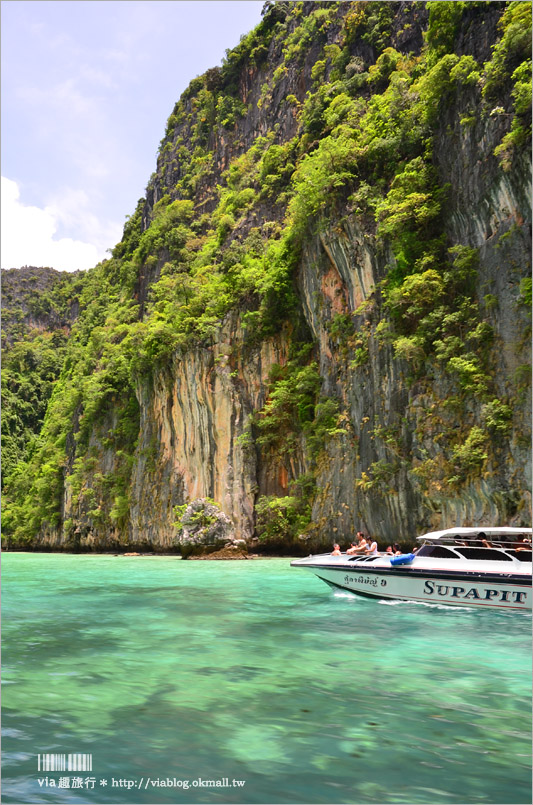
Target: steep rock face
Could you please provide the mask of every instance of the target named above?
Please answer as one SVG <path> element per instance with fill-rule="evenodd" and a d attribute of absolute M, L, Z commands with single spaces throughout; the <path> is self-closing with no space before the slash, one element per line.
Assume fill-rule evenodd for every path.
<path fill-rule="evenodd" d="M 67 482 L 63 502 L 62 520 L 79 524 L 68 531 L 48 529 L 42 537 L 41 543 L 51 548 L 120 549 L 124 546 L 165 551 L 178 549 L 174 507 L 186 501 L 207 497 L 214 499 L 231 519 L 236 539 L 252 539 L 255 527 L 254 502 L 259 495 L 286 494 L 289 480 L 302 472 L 303 459 L 287 471 L 283 465 L 262 462 L 260 455 L 247 439 L 250 415 L 264 405 L 270 370 L 275 365 L 284 365 L 287 360 L 290 328 L 255 348 L 247 347 L 243 342 L 239 316 L 229 316 L 215 345 L 176 355 L 171 368 L 156 372 L 136 389 L 140 410 L 140 428 L 130 489 L 131 508 L 127 532 L 100 527 L 88 513 L 89 503 L 74 502 Z M 117 471 L 114 450 L 102 448 L 101 436 L 117 425 L 112 419 L 107 420 L 100 436 L 92 435 L 90 447 L 97 448 L 102 457 L 96 468 L 101 475 L 108 476 Z M 86 478 L 85 490 L 95 488 L 94 473 Z"/>
<path fill-rule="evenodd" d="M 139 387 L 138 394 L 142 413 L 136 465 L 132 481 L 132 539 L 136 542 L 146 538 L 167 547 L 172 547 L 175 534 L 173 508 L 184 501 L 208 496 L 217 501 L 234 523 L 236 538 L 251 539 L 255 528 L 254 501 L 259 494 L 286 494 L 288 481 L 279 465 L 263 466 L 254 448 L 245 442 L 250 415 L 264 405 L 271 366 L 287 363 L 288 331 L 248 352 L 242 345 L 242 331 L 238 317 L 230 316 L 213 348 L 201 348 L 176 356 L 171 369 L 154 375 L 150 385 Z"/>
<path fill-rule="evenodd" d="M 531 273 L 530 253 L 531 233 L 531 167 L 528 153 L 523 153 L 515 162 L 512 170 L 499 170 L 494 151 L 502 137 L 502 122 L 497 115 L 484 122 L 478 121 L 474 127 L 461 126 L 457 119 L 468 107 L 467 99 L 463 99 L 463 109 L 459 109 L 453 128 L 443 126 L 436 152 L 440 174 L 451 184 L 450 195 L 451 202 L 446 221 L 451 240 L 479 248 L 479 266 L 476 278 L 476 294 L 494 331 L 494 340 L 491 351 L 492 377 L 499 399 L 513 398 L 513 427 L 508 442 L 492 463 L 487 477 L 474 484 L 456 501 L 445 501 L 445 516 L 455 522 L 472 522 L 497 517 L 495 500 L 510 518 L 524 516 L 531 507 L 530 394 L 512 395 L 519 367 L 531 366 L 531 352 L 528 334 L 530 326 L 530 309 L 521 299 L 520 282 Z"/>
<path fill-rule="evenodd" d="M 409 367 L 394 358 L 391 347 L 375 339 L 375 322 L 381 320 L 380 303 L 374 291 L 385 275 L 385 260 L 369 233 L 362 233 L 348 215 L 343 224 L 314 239 L 304 255 L 298 279 L 305 313 L 320 348 L 320 366 L 325 390 L 340 399 L 349 424 L 347 435 L 328 445 L 327 458 L 316 483 L 321 491 L 313 505 L 313 520 L 323 533 L 352 535 L 361 527 L 390 540 L 444 523 L 465 525 L 498 520 L 503 516 L 510 522 L 522 522 L 531 505 L 530 422 L 529 394 L 515 401 L 513 431 L 509 442 L 496 455 L 486 476 L 468 485 L 455 495 L 423 495 L 411 476 L 413 461 L 425 454 L 437 456 L 440 449 L 426 418 L 438 400 L 445 400 L 454 389 L 449 377 L 433 368 L 430 381 L 409 382 Z M 498 305 L 488 314 L 495 333 L 492 357 L 495 385 L 502 400 L 508 396 L 518 367 L 530 364 L 529 342 L 523 338 L 529 326 L 529 310 L 520 303 L 520 280 L 527 271 L 531 221 L 522 218 L 530 203 L 529 164 L 525 158 L 511 173 L 498 172 L 493 152 L 502 135 L 495 124 L 482 131 L 473 147 L 471 130 L 442 134 L 437 151 L 438 165 L 443 180 L 451 184 L 446 226 L 450 241 L 478 248 L 477 297 L 482 300 L 491 295 Z M 357 334 L 367 344 L 368 356 L 363 366 L 354 366 L 353 353 L 343 353 L 342 344 L 330 333 L 334 315 L 352 314 L 368 299 L 368 315 L 355 317 Z M 386 482 L 366 485 L 360 481 L 363 472 L 376 461 L 389 464 L 392 476 Z M 480 401 L 473 408 L 480 419 L 482 405 Z M 441 430 L 436 422 L 433 433 L 438 440 Z M 385 440 L 381 434 L 394 433 L 394 439 Z M 398 523 L 403 523 L 404 533 L 398 532 Z"/>
<path fill-rule="evenodd" d="M 49 528 L 41 535 L 40 545 L 53 549 L 98 550 L 148 549 L 160 551 L 179 551 L 174 508 L 186 501 L 207 497 L 216 501 L 231 520 L 235 540 L 253 540 L 255 529 L 255 501 L 262 495 L 287 495 L 290 483 L 308 468 L 302 446 L 287 460 L 273 460 L 263 455 L 250 438 L 250 417 L 265 404 L 271 369 L 287 364 L 292 326 L 257 346 L 250 346 L 243 337 L 243 328 L 238 314 L 231 314 L 226 321 L 215 344 L 175 355 L 172 366 L 153 374 L 137 387 L 140 412 L 140 426 L 130 487 L 130 513 L 127 531 L 100 526 L 90 511 L 97 483 L 94 471 L 86 475 L 82 497 L 74 502 L 67 479 L 62 507 L 62 522 L 74 524 L 59 530 Z M 116 418 L 110 415 L 98 433 L 94 432 L 88 447 L 102 456 L 95 467 L 97 474 L 109 477 L 118 471 L 114 449 L 104 448 L 105 435 L 116 427 Z M 72 471 L 67 468 L 66 479 Z"/>
<path fill-rule="evenodd" d="M 406 468 L 397 467 L 393 493 L 384 495 L 381 491 L 358 492 L 357 482 L 365 468 L 375 461 L 389 461 L 391 457 L 385 446 L 376 442 L 373 432 L 377 427 L 400 429 L 406 442 L 410 442 L 410 426 L 402 417 L 408 405 L 409 395 L 405 382 L 407 367 L 392 359 L 392 348 L 378 344 L 373 333 L 373 326 L 362 313 L 354 314 L 366 301 L 377 314 L 376 285 L 383 276 L 383 255 L 379 255 L 370 235 L 360 232 L 356 222 L 347 218 L 342 229 L 331 230 L 316 240 L 303 258 L 300 279 L 304 308 L 314 335 L 320 345 L 320 367 L 326 392 L 340 398 L 345 417 L 346 433 L 338 435 L 329 445 L 316 483 L 320 490 L 313 507 L 313 520 L 320 532 L 331 535 L 353 535 L 361 528 L 390 539 L 397 534 L 398 522 L 404 522 L 406 533 L 412 533 L 418 526 L 421 501 L 406 477 Z M 346 314 L 356 315 L 354 339 L 366 353 L 359 363 L 339 337 L 331 334 L 331 324 L 335 316 Z"/>

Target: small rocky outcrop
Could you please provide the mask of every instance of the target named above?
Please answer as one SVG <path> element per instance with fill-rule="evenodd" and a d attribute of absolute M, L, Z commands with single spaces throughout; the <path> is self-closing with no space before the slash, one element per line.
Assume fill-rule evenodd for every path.
<path fill-rule="evenodd" d="M 251 555 L 246 552 L 246 547 L 239 544 L 229 543 L 221 549 L 208 554 L 200 555 L 194 555 L 189 558 L 192 560 L 245 560 L 257 558 L 257 555 Z"/>
<path fill-rule="evenodd" d="M 208 498 L 200 498 L 191 502 L 184 507 L 177 507 L 178 520 L 176 524 L 178 529 L 178 534 L 175 541 L 184 559 L 194 555 L 208 554 L 235 545 L 239 543 L 245 545 L 243 541 L 234 539 L 234 529 L 233 524 L 229 517 L 220 509 L 216 503 Z"/>

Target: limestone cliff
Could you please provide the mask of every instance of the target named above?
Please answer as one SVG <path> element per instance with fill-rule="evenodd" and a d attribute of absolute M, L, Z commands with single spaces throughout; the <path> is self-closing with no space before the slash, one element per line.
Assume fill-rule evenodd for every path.
<path fill-rule="evenodd" d="M 530 186 L 527 110 L 522 89 L 529 48 L 522 36 L 524 3 L 303 3 L 266 3 L 262 23 L 217 67 L 193 81 L 170 115 L 155 172 L 110 261 L 98 268 L 112 296 L 80 330 L 55 401 L 68 415 L 51 406 L 45 432 L 56 433 L 52 489 L 31 526 L 19 513 L 41 494 L 28 484 L 9 523 L 15 541 L 57 548 L 178 550 L 179 508 L 198 498 L 213 498 L 233 524 L 234 536 L 268 549 L 313 550 L 350 537 L 360 528 L 386 540 L 411 541 L 419 530 L 462 523 L 528 524 L 530 516 L 529 362 Z M 45 458 L 34 457 L 37 473 Z"/>

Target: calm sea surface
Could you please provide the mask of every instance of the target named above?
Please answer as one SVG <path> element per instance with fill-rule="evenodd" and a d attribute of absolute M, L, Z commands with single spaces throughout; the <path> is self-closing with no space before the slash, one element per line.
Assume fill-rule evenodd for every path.
<path fill-rule="evenodd" d="M 386 604 L 334 592 L 308 572 L 290 568 L 288 559 L 225 562 L 181 561 L 175 558 L 31 554 L 3 554 L 3 803 L 336 803 L 531 803 L 531 618 L 524 613 L 477 611 L 407 603 Z M 38 753 L 92 753 L 92 772 L 37 772 Z M 38 785 L 47 777 L 69 788 Z"/>

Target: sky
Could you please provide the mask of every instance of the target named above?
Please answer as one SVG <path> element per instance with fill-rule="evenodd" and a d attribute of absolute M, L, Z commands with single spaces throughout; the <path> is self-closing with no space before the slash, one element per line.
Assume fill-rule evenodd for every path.
<path fill-rule="evenodd" d="M 125 217 L 132 214 L 156 166 L 157 151 L 175 102 L 192 79 L 222 62 L 226 49 L 230 49 L 260 21 L 263 1 L 249 0 L 2 0 L 1 5 L 1 262 L 2 268 L 46 265 L 65 272 L 94 267 L 121 238 Z"/>

